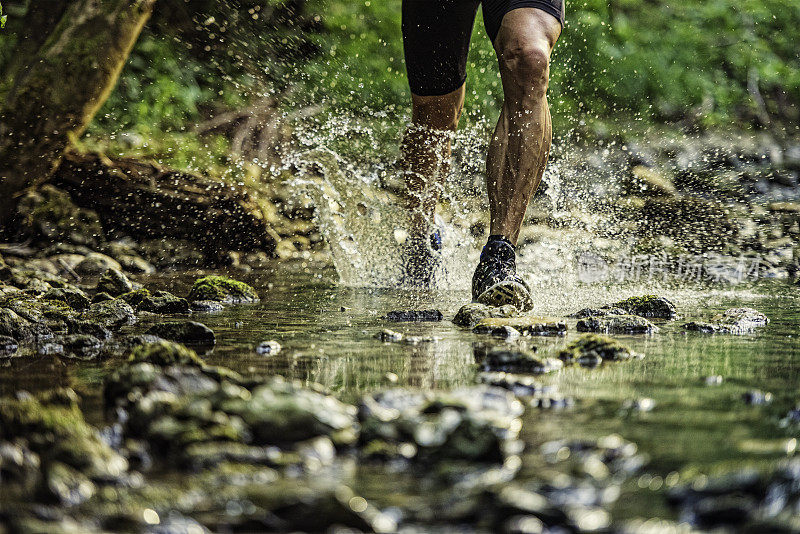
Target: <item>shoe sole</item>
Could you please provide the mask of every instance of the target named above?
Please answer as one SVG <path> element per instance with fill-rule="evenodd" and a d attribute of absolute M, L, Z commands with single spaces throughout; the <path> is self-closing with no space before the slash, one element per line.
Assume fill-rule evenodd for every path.
<path fill-rule="evenodd" d="M 522 284 L 512 281 L 502 281 L 487 289 L 476 298 L 475 301 L 487 305 L 496 307 L 511 304 L 515 306 L 520 311 L 530 311 L 533 307 L 533 303 L 532 298 L 528 290 Z"/>

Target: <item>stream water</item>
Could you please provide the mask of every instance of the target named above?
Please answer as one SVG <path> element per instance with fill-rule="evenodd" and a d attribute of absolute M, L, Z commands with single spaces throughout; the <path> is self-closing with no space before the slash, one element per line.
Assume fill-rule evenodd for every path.
<path fill-rule="evenodd" d="M 592 369 L 574 366 L 536 379 L 573 403 L 561 409 L 526 408 L 521 434 L 525 445 L 517 481 L 535 481 L 562 468 L 548 464 L 541 447 L 554 440 L 596 439 L 613 434 L 636 444 L 647 468 L 621 485 L 622 495 L 609 511 L 614 522 L 634 518 L 675 518 L 675 514 L 664 502 L 669 487 L 746 467 L 768 470 L 796 452 L 798 429 L 779 422 L 797 401 L 797 385 L 800 378 L 800 292 L 779 281 L 746 286 L 663 286 L 658 293 L 674 301 L 681 316 L 677 321 L 657 321 L 662 331 L 652 336 L 616 336 L 646 357 L 640 360 L 608 364 Z M 422 292 L 344 287 L 329 265 L 296 261 L 238 276 L 258 289 L 263 299 L 259 304 L 234 306 L 201 319 L 217 333 L 218 345 L 204 356 L 209 363 L 227 366 L 246 374 L 278 374 L 305 382 L 318 382 L 346 402 L 355 402 L 366 393 L 393 386 L 440 390 L 475 384 L 480 379 L 474 350 L 488 340 L 448 321 L 468 298 L 466 291 Z M 93 423 L 102 424 L 98 383 L 116 362 L 57 365 L 20 359 L 0 372 L 0 392 L 64 385 L 84 393 L 87 415 Z M 397 471 L 388 482 L 386 471 L 366 465 L 348 472 L 345 482 L 357 492 L 382 508 L 447 502 L 453 498 L 451 487 L 425 482 L 412 472 Z M 629 285 L 590 286 L 564 294 L 563 288 L 551 287 L 536 292 L 539 314 L 562 318 L 580 308 L 654 290 L 652 286 Z M 707 335 L 682 331 L 683 320 L 703 319 L 726 308 L 747 305 L 768 314 L 772 323 L 752 335 Z M 390 310 L 438 308 L 445 314 L 443 322 L 387 324 L 381 317 Z M 147 276 L 145 284 L 185 294 L 198 273 Z M 531 342 L 544 357 L 551 354 L 575 337 L 574 320 L 566 319 L 569 330 L 565 338 L 534 338 Z M 382 343 L 374 335 L 388 326 L 409 335 L 431 339 L 416 344 Z M 254 352 L 259 342 L 270 339 L 279 340 L 284 350 L 272 357 Z M 749 405 L 742 396 L 753 389 L 773 394 L 771 404 Z M 145 319 L 135 329 L 140 331 L 157 318 Z M 502 346 L 505 340 L 488 341 Z"/>

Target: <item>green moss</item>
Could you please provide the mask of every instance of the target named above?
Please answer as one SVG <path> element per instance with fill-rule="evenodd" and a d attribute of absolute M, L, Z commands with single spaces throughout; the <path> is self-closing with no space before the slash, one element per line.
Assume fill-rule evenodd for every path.
<path fill-rule="evenodd" d="M 204 367 L 204 362 L 194 351 L 180 344 L 168 341 L 161 341 L 156 343 L 141 345 L 133 349 L 128 360 L 135 363 L 146 362 L 159 366 L 180 365 L 189 365 L 199 367 Z"/>
<path fill-rule="evenodd" d="M 143 288 L 137 290 L 131 291 L 127 293 L 121 294 L 118 298 L 126 302 L 135 308 L 139 306 L 143 301 L 151 296 L 149 290 Z"/>
<path fill-rule="evenodd" d="M 257 302 L 259 298 L 257 293 L 252 287 L 245 283 L 222 276 L 211 275 L 196 280 L 187 299 L 193 301 L 207 300 L 227 302 Z"/>

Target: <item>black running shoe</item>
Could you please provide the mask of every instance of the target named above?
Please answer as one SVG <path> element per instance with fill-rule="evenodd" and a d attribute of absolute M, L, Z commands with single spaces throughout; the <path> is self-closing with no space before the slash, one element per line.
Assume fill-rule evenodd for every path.
<path fill-rule="evenodd" d="M 437 271 L 441 265 L 442 253 L 442 239 L 440 230 L 436 229 L 428 238 L 408 238 L 403 245 L 402 256 L 402 262 L 401 285 L 407 287 L 429 289 L 435 286 Z"/>
<path fill-rule="evenodd" d="M 492 306 L 499 306 L 511 304 L 521 311 L 527 311 L 533 308 L 533 302 L 528 285 L 516 272 L 515 249 L 510 243 L 500 240 L 492 240 L 484 247 L 479 262 L 472 279 L 472 294 L 474 301 Z"/>

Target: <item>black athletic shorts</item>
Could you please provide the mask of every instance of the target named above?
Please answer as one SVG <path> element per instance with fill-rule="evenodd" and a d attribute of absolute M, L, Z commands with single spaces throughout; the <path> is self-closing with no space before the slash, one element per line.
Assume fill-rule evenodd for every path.
<path fill-rule="evenodd" d="M 414 0 L 402 0 L 402 29 L 406 67 L 411 90 L 414 94 L 422 96 L 442 95 L 452 92 L 463 84 L 466 78 L 466 66 L 470 40 L 478 5 L 482 3 L 485 28 L 493 43 L 497 35 L 504 15 L 514 9 L 528 7 L 538 8 L 552 15 L 564 24 L 564 0 L 415 0 Z"/>

